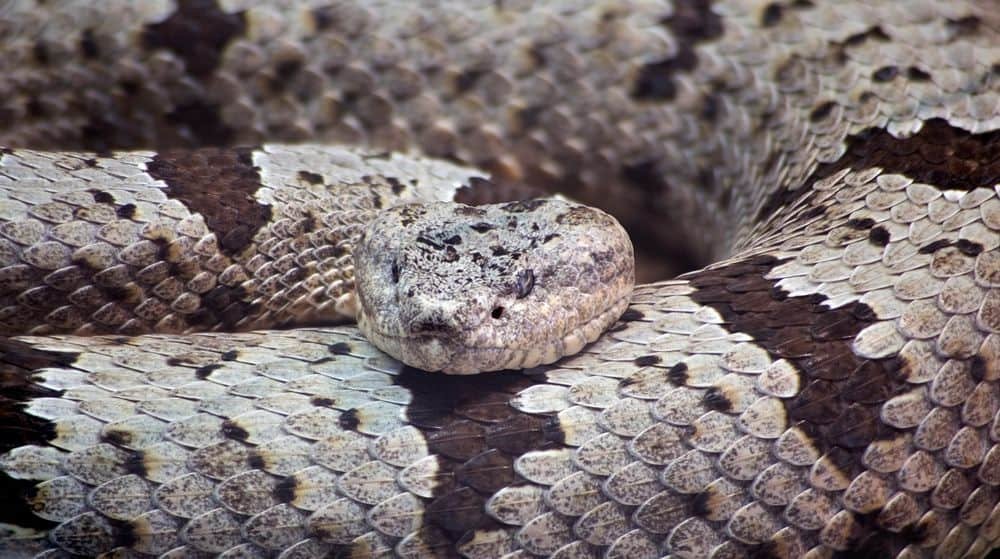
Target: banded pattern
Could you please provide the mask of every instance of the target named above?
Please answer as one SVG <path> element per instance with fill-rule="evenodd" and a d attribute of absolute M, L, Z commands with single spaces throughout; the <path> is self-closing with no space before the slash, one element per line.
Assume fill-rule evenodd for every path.
<path fill-rule="evenodd" d="M 176 251 L 189 257 L 199 241 L 218 249 L 196 258 L 199 272 L 252 255 L 284 277 L 277 240 L 284 191 L 324 205 L 352 186 L 390 198 L 413 176 L 442 196 L 480 196 L 491 185 L 473 170 L 398 154 L 386 160 L 328 147 L 353 163 L 278 158 L 266 163 L 259 154 L 296 152 L 288 147 L 186 151 L 193 146 L 299 140 L 341 140 L 393 151 L 409 149 L 481 167 L 500 185 L 520 181 L 557 187 L 616 212 L 660 254 L 716 263 L 671 281 L 639 286 L 622 321 L 579 355 L 523 373 L 431 378 L 380 354 L 348 326 L 228 333 L 54 336 L 52 318 L 33 335 L 0 339 L 2 483 L 27 498 L 1 511 L 4 553 L 30 556 L 293 557 L 641 558 L 832 557 L 984 557 L 1000 544 L 1000 29 L 995 3 L 644 0 L 593 2 L 264 2 L 166 0 L 85 5 L 23 2 L 0 12 L 0 33 L 7 55 L 0 60 L 0 142 L 17 147 L 0 153 L 0 182 L 36 181 L 38 190 L 14 186 L 0 201 L 0 290 L 6 321 L 42 320 L 54 311 L 43 306 L 70 291 L 45 282 L 51 262 L 72 267 L 77 238 L 106 244 L 105 222 L 198 224 Z M 142 176 L 144 188 L 89 192 L 88 176 L 111 168 L 117 185 Z M 188 317 L 176 299 L 142 291 L 135 300 L 169 302 L 168 315 Z M 350 270 L 338 268 L 323 289 L 350 283 Z M 83 156 L 28 151 L 20 148 L 98 150 Z M 123 247 L 107 263 L 135 273 Z M 98 321 L 94 312 L 83 320 L 113 330 L 127 323 Z M 72 196 L 52 185 L 73 181 Z M 115 295 L 95 279 L 100 296 Z"/>
<path fill-rule="evenodd" d="M 354 318 L 352 248 L 361 230 L 381 208 L 413 201 L 452 200 L 465 183 L 481 178 L 474 172 L 441 162 L 422 162 L 315 145 L 267 146 L 260 148 L 217 149 L 97 156 L 91 153 L 12 150 L 0 156 L 0 192 L 5 210 L 0 220 L 0 250 L 5 264 L 0 268 L 0 333 L 112 333 L 128 334 L 244 329 Z M 405 185 L 393 173 L 406 177 Z"/>

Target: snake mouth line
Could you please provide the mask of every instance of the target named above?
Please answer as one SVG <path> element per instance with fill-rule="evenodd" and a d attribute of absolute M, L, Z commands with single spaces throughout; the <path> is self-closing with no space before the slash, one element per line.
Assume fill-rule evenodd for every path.
<path fill-rule="evenodd" d="M 441 335 L 425 333 L 410 335 L 389 333 L 385 331 L 374 327 L 374 322 L 368 319 L 369 313 L 363 311 L 358 313 L 357 320 L 359 325 L 363 319 L 367 322 L 368 331 L 386 339 L 399 340 L 448 340 L 452 346 L 473 350 L 521 350 L 530 348 L 517 346 L 463 344 L 456 341 L 459 336 L 451 335 Z M 626 307 L 631 298 L 631 292 L 625 296 L 614 300 L 613 303 L 584 321 L 579 325 L 555 336 L 546 339 L 551 340 L 560 339 L 578 329 L 585 328 L 598 321 L 606 320 L 606 316 L 624 303 Z M 619 314 L 624 313 L 624 308 Z"/>
<path fill-rule="evenodd" d="M 439 371 L 449 374 L 470 374 L 509 369 L 520 369 L 550 364 L 562 358 L 578 353 L 588 344 L 594 341 L 622 315 L 629 304 L 631 296 L 631 291 L 587 320 L 564 332 L 541 341 L 535 340 L 528 346 L 480 346 L 464 344 L 452 336 L 442 336 L 429 334 L 403 335 L 388 333 L 375 329 L 372 323 L 364 313 L 359 313 L 358 324 L 365 336 L 391 356 L 408 365 L 432 372 Z"/>

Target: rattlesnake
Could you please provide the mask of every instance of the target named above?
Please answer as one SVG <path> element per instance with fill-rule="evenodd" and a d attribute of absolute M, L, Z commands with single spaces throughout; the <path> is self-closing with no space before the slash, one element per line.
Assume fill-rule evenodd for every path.
<path fill-rule="evenodd" d="M 18 497 L 0 512 L 4 555 L 367 557 L 829 557 L 853 553 L 879 557 L 983 557 L 1000 542 L 1000 24 L 995 2 L 648 1 L 558 2 L 269 2 L 153 0 L 138 2 L 13 2 L 0 5 L 0 145 L 0 315 L 1 343 L 3 486 Z M 402 197 L 480 202 L 519 184 L 544 185 L 608 209 L 631 228 L 640 246 L 683 265 L 716 262 L 674 280 L 639 285 L 622 319 L 581 354 L 523 372 L 431 377 L 376 351 L 352 326 L 322 326 L 352 290 L 351 238 L 384 202 Z M 175 333 L 137 335 L 151 326 Z"/>

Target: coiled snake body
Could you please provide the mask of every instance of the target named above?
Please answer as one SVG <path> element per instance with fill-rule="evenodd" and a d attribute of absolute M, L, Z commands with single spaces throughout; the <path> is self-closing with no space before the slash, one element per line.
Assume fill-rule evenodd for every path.
<path fill-rule="evenodd" d="M 252 2 L 209 0 L 55 3 L 14 0 L 0 5 L 0 212 L 0 427 L 2 484 L 15 497 L 0 512 L 3 556 L 206 557 L 797 557 L 984 557 L 1000 543 L 1000 12 L 995 2 L 650 1 L 554 2 Z M 316 326 L 344 309 L 352 285 L 351 240 L 377 210 L 411 199 L 482 201 L 517 183 L 553 187 L 618 215 L 648 250 L 684 263 L 718 261 L 678 279 L 638 286 L 619 324 L 575 356 L 526 371 L 462 377 L 432 376 L 403 366 L 372 347 L 352 326 Z"/>

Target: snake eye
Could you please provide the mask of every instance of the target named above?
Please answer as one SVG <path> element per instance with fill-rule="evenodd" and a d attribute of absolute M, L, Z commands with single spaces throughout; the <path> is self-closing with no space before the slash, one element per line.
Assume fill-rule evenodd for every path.
<path fill-rule="evenodd" d="M 503 306 L 498 306 L 493 309 L 491 313 L 491 317 L 494 319 L 500 319 L 503 315 L 505 310 Z"/>
<path fill-rule="evenodd" d="M 515 281 L 515 287 L 514 291 L 517 298 L 520 299 L 525 297 L 530 294 L 533 288 L 535 280 L 533 270 L 529 269 L 518 272 Z"/>
<path fill-rule="evenodd" d="M 390 269 L 391 279 L 393 283 L 399 283 L 399 269 L 398 262 L 394 260 L 391 265 Z"/>

